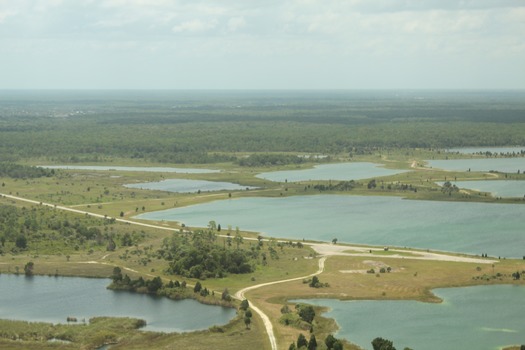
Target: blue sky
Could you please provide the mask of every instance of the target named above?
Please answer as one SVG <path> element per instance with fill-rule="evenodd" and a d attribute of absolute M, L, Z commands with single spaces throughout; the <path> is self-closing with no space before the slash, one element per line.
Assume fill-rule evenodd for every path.
<path fill-rule="evenodd" d="M 397 89 L 525 89 L 525 1 L 519 0 L 318 0 L 42 0 L 0 0 L 0 89 Z"/>

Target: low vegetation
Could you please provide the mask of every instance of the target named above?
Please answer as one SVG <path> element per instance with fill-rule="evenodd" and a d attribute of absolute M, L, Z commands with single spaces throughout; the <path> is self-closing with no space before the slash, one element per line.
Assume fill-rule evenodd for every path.
<path fill-rule="evenodd" d="M 279 345 L 291 349 L 358 349 L 346 340 L 333 337 L 338 324 L 322 316 L 325 309 L 304 304 L 291 304 L 290 299 L 316 297 L 347 299 L 410 299 L 432 302 L 441 301 L 430 290 L 441 287 L 494 284 L 524 284 L 525 264 L 520 260 L 503 260 L 490 264 L 414 260 L 411 252 L 370 252 L 370 256 L 331 256 L 322 275 L 305 278 L 318 270 L 316 255 L 304 242 L 266 240 L 257 233 L 222 228 L 211 221 L 207 228 L 189 228 L 182 223 L 156 222 L 160 228 L 134 226 L 118 220 L 132 220 L 139 213 L 224 199 L 324 194 L 383 195 L 429 200 L 525 203 L 522 198 L 500 199 L 478 191 L 459 189 L 451 180 L 505 179 L 525 180 L 524 173 L 447 172 L 423 166 L 426 159 L 460 158 L 465 156 L 442 151 L 448 147 L 525 145 L 524 103 L 521 93 L 510 93 L 504 98 L 487 99 L 484 93 L 471 93 L 459 98 L 442 92 L 420 101 L 393 98 L 379 93 L 370 99 L 343 94 L 330 98 L 311 95 L 308 99 L 278 95 L 278 105 L 263 98 L 240 94 L 218 98 L 202 96 L 193 101 L 178 101 L 176 109 L 172 100 L 81 100 L 34 101 L 29 105 L 17 100 L 0 105 L 0 193 L 61 205 L 101 215 L 97 218 L 36 204 L 27 204 L 7 197 L 0 198 L 0 272 L 30 275 L 71 275 L 113 278 L 110 288 L 179 299 L 192 298 L 205 303 L 239 307 L 238 316 L 227 325 L 184 334 L 166 334 L 140 331 L 143 320 L 95 317 L 85 324 L 63 325 L 0 320 L 0 349 L 93 349 L 112 342 L 112 349 L 162 349 L 173 347 L 188 349 L 270 349 L 266 333 L 254 306 L 263 310 L 273 322 Z M 277 183 L 255 177 L 257 173 L 275 170 L 306 169 L 324 162 L 365 161 L 407 171 L 402 174 L 379 178 L 342 181 L 319 180 Z M 183 193 L 125 188 L 124 184 L 168 179 L 179 178 L 233 182 L 257 188 L 253 190 Z M 177 164 L 222 170 L 211 174 L 183 174 L 111 171 L 107 172 L 45 169 L 34 165 L 63 163 L 153 166 Z M 235 292 L 247 286 L 297 277 L 293 282 L 265 286 L 247 293 L 249 300 L 235 301 Z M 371 339 L 374 350 L 394 350 L 394 344 L 385 338 Z M 524 157 L 524 151 L 509 154 L 481 153 L 471 157 Z M 76 115 L 63 112 L 71 109 L 91 111 Z M 405 259 L 395 259 L 392 254 L 402 255 Z"/>

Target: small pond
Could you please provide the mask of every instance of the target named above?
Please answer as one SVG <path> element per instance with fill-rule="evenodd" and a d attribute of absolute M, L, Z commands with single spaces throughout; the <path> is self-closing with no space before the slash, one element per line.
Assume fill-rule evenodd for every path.
<path fill-rule="evenodd" d="M 331 310 L 323 315 L 335 319 L 341 328 L 336 336 L 345 338 L 366 349 L 372 349 L 371 342 L 375 337 L 382 337 L 391 340 L 397 349 L 406 348 L 432 350 L 462 350 L 467 349 L 494 350 L 506 345 L 524 344 L 525 324 L 522 317 L 525 312 L 525 286 L 498 285 L 440 289 L 432 291 L 445 301 L 439 304 L 410 301 L 345 301 L 322 299 L 293 301 L 329 307 Z"/>
<path fill-rule="evenodd" d="M 28 277 L 21 275 L 0 274 L 0 293 L 2 302 L 0 304 L 0 318 L 38 322 L 65 323 L 68 316 L 75 317 L 80 321 L 96 316 L 132 317 L 146 320 L 147 324 L 144 330 L 171 332 L 185 332 L 210 328 L 210 326 L 227 324 L 237 314 L 234 309 L 217 306 L 205 305 L 193 300 L 185 300 L 175 301 L 170 299 L 135 293 L 111 291 L 105 288 L 111 283 L 110 279 L 102 279 L 67 277 L 56 277 L 38 276 Z"/>
<path fill-rule="evenodd" d="M 223 227 L 232 226 L 247 230 L 265 233 L 274 237 L 331 241 L 334 237 L 343 242 L 377 245 L 388 245 L 478 254 L 486 253 L 492 256 L 511 257 L 522 257 L 525 253 L 525 237 L 523 233 L 523 217 L 525 217 L 525 205 L 407 200 L 397 197 L 336 195 L 312 195 L 275 198 L 244 198 L 224 200 L 142 214 L 136 217 L 140 219 L 177 221 L 193 227 L 206 227 L 210 220 L 214 220 Z"/>
<path fill-rule="evenodd" d="M 267 172 L 258 174 L 257 177 L 276 182 L 292 182 L 316 180 L 337 180 L 344 181 L 364 179 L 376 177 L 388 176 L 406 172 L 405 170 L 396 170 L 384 168 L 379 164 L 364 162 L 356 162 L 354 163 L 343 163 L 318 165 L 310 169 Z"/>
<path fill-rule="evenodd" d="M 483 192 L 489 192 L 495 197 L 503 197 L 507 198 L 512 197 L 525 197 L 525 181 L 507 180 L 495 180 L 491 181 L 487 180 L 488 181 L 452 181 L 451 183 L 455 185 L 460 188 L 475 190 Z M 443 185 L 443 182 L 436 182 L 441 186 Z"/>
<path fill-rule="evenodd" d="M 163 181 L 132 184 L 124 185 L 125 187 L 143 189 L 164 191 L 182 193 L 189 193 L 225 190 L 238 190 L 255 189 L 255 187 L 241 185 L 233 183 L 198 180 L 180 179 L 168 179 Z"/>
<path fill-rule="evenodd" d="M 124 171 L 147 172 L 156 172 L 177 173 L 196 174 L 211 173 L 215 173 L 220 171 L 218 170 L 207 169 L 191 168 L 184 168 L 162 167 L 142 167 L 120 166 L 91 166 L 69 165 L 41 165 L 40 167 L 52 169 L 62 169 L 83 170 L 106 171 Z"/>
<path fill-rule="evenodd" d="M 525 157 L 518 157 L 514 158 L 485 158 L 463 159 L 435 160 L 427 160 L 428 164 L 428 167 L 436 168 L 451 171 L 463 171 L 461 172 L 474 171 L 485 172 L 494 171 L 510 173 L 517 173 L 519 170 L 522 174 L 525 170 Z"/>

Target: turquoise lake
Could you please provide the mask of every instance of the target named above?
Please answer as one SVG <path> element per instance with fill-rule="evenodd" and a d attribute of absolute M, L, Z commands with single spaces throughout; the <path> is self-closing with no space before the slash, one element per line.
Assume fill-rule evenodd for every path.
<path fill-rule="evenodd" d="M 470 189 L 485 192 L 489 192 L 495 197 L 516 197 L 525 198 L 525 181 L 502 180 L 498 180 L 490 181 L 452 181 L 451 183 L 455 185 L 460 188 Z M 440 185 L 443 185 L 443 182 L 436 182 Z"/>
<path fill-rule="evenodd" d="M 5 319 L 59 323 L 65 323 L 68 316 L 76 317 L 79 321 L 97 316 L 133 317 L 146 320 L 147 326 L 141 329 L 146 330 L 168 332 L 185 332 L 210 328 L 210 326 L 227 324 L 236 314 L 235 309 L 201 304 L 194 300 L 182 300 L 178 301 L 142 294 L 119 291 L 112 291 L 105 288 L 112 282 L 108 279 L 39 276 L 27 277 L 22 275 L 0 274 L 0 281 L 0 318 Z"/>
<path fill-rule="evenodd" d="M 223 227 L 230 225 L 245 230 L 261 232 L 273 237 L 330 241 L 335 238 L 342 242 L 378 245 L 386 245 L 478 254 L 487 253 L 492 256 L 511 257 L 522 257 L 525 253 L 525 236 L 523 232 L 524 205 L 404 200 L 396 197 L 333 195 L 314 195 L 277 198 L 246 198 L 216 201 L 203 204 L 142 214 L 137 219 L 177 221 L 193 227 L 206 227 L 210 220 L 214 220 Z"/>
<path fill-rule="evenodd" d="M 180 179 L 168 179 L 163 181 L 132 184 L 126 184 L 125 187 L 143 189 L 164 191 L 182 193 L 194 193 L 199 191 L 204 192 L 210 191 L 231 190 L 238 190 L 255 189 L 255 187 L 241 185 L 233 183 L 198 180 Z"/>
<path fill-rule="evenodd" d="M 339 180 L 343 181 L 354 180 L 393 175 L 405 172 L 405 170 L 399 170 L 387 169 L 377 164 L 365 162 L 358 162 L 354 163 L 342 163 L 318 165 L 310 169 L 281 171 L 260 173 L 257 177 L 276 182 L 293 182 L 315 180 Z"/>
<path fill-rule="evenodd" d="M 480 171 L 485 172 L 494 171 L 512 173 L 517 173 L 518 169 L 522 174 L 525 170 L 525 157 L 518 157 L 514 158 L 485 158 L 463 159 L 435 160 L 427 160 L 428 166 L 429 167 L 452 171 L 468 171 L 469 169 L 472 171 Z"/>
<path fill-rule="evenodd" d="M 184 168 L 162 167 L 139 167 L 117 166 L 90 166 L 68 165 L 41 165 L 40 167 L 52 169 L 60 169 L 83 170 L 106 171 L 125 171 L 148 172 L 155 172 L 178 173 L 196 174 L 215 173 L 220 171 L 218 170 L 207 169 L 191 168 Z"/>
<path fill-rule="evenodd" d="M 488 350 L 496 350 L 503 346 L 525 343 L 525 323 L 522 318 L 525 313 L 525 286 L 498 285 L 440 289 L 432 291 L 445 301 L 440 304 L 435 304 L 412 301 L 344 301 L 325 299 L 301 300 L 299 302 L 329 307 L 331 310 L 323 315 L 337 320 L 340 328 L 336 336 L 347 339 L 366 349 L 372 349 L 371 342 L 375 337 L 382 337 L 391 340 L 397 349 L 408 347 L 413 349 L 436 350 L 463 350 L 467 349 Z"/>

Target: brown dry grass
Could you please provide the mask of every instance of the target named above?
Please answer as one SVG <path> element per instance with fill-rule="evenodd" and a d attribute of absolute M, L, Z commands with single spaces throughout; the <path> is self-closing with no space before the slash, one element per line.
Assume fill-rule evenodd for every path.
<path fill-rule="evenodd" d="M 318 276 L 321 282 L 328 283 L 329 287 L 314 289 L 300 281 L 289 282 L 262 288 L 253 291 L 248 294 L 248 298 L 253 301 L 264 310 L 273 321 L 280 348 L 286 349 L 289 344 L 297 338 L 298 334 L 309 332 L 278 324 L 281 314 L 280 309 L 288 300 L 314 298 L 357 299 L 409 299 L 430 302 L 441 302 L 430 290 L 437 288 L 466 286 L 484 284 L 500 284 L 504 283 L 525 284 L 523 280 L 516 281 L 512 279 L 511 273 L 525 270 L 525 261 L 519 260 L 502 260 L 496 263 L 493 268 L 491 264 L 478 264 L 458 262 L 432 261 L 390 258 L 385 256 L 357 257 L 333 256 L 328 258 L 325 264 L 325 272 Z M 380 265 L 392 267 L 392 273 L 369 274 L 365 273 L 345 273 L 340 271 L 359 270 L 367 270 L 375 266 L 377 272 Z M 326 326 L 326 320 L 317 320 Z M 320 339 L 327 333 L 322 332 Z M 481 279 L 485 275 L 489 280 Z M 499 272 L 500 276 L 496 277 Z"/>

